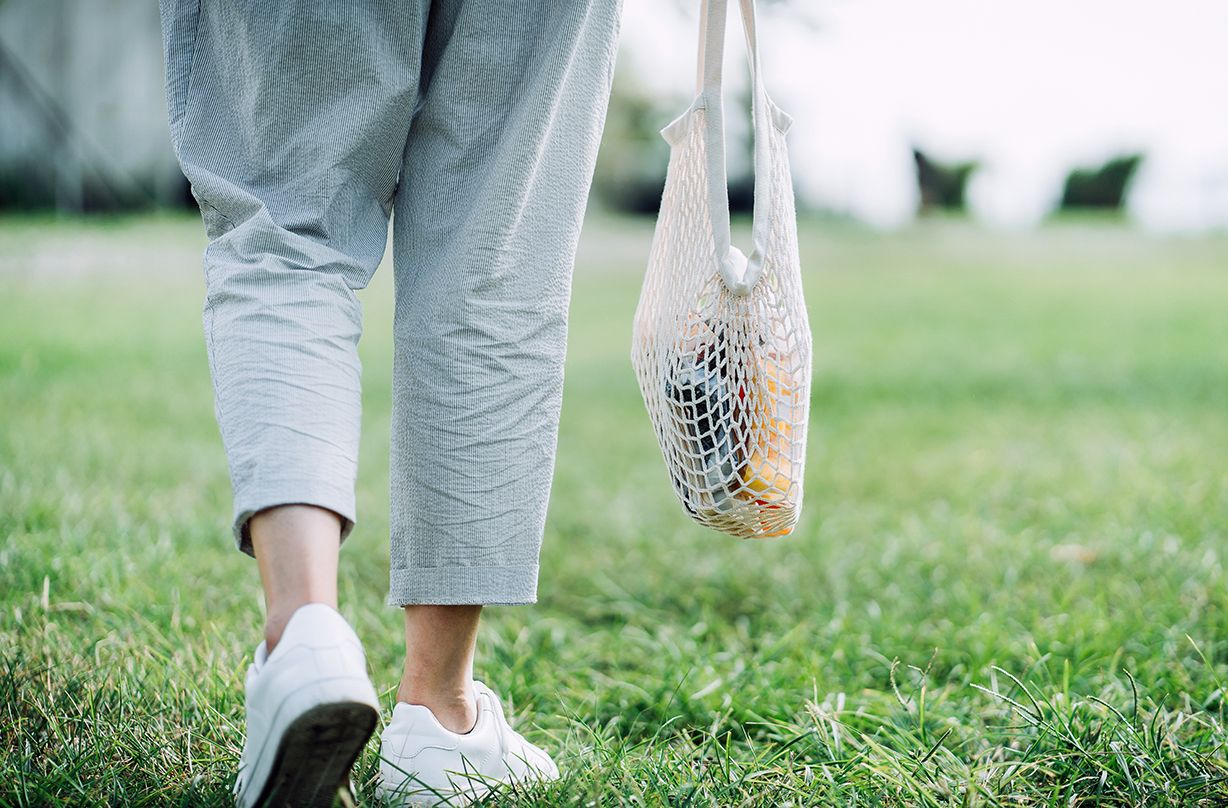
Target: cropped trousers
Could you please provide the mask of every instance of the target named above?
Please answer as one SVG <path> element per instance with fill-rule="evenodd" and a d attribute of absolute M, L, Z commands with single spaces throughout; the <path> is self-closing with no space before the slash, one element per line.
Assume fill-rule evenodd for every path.
<path fill-rule="evenodd" d="M 342 541 L 354 528 L 361 399 L 358 348 L 363 316 L 358 296 L 381 262 L 392 220 L 395 298 L 390 477 L 390 604 L 516 604 L 536 601 L 539 554 L 555 462 L 574 256 L 611 89 L 622 0 L 354 0 L 350 2 L 227 0 L 161 0 L 171 142 L 200 208 L 207 235 L 203 323 L 217 418 L 233 487 L 233 533 L 238 548 L 252 555 L 248 521 L 260 509 L 299 502 L 326 508 L 342 517 Z"/>

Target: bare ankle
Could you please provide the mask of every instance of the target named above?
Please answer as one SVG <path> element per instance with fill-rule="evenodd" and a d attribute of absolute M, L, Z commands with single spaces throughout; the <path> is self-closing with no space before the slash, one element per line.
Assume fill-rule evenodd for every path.
<path fill-rule="evenodd" d="M 270 617 L 266 622 L 264 628 L 264 640 L 266 653 L 271 653 L 280 640 L 287 621 L 286 619 L 282 619 L 275 621 Z"/>
<path fill-rule="evenodd" d="M 477 719 L 477 708 L 471 682 L 447 687 L 428 687 L 419 682 L 403 679 L 397 691 L 397 700 L 408 704 L 424 706 L 429 709 L 442 726 L 451 731 L 460 734 L 465 734 L 475 726 Z"/>
<path fill-rule="evenodd" d="M 336 601 L 327 597 L 321 597 L 316 599 L 306 598 L 292 600 L 283 605 L 270 608 L 267 614 L 264 629 L 264 639 L 267 653 L 271 653 L 280 640 L 289 621 L 296 611 L 303 606 L 313 603 L 322 603 L 336 609 Z"/>

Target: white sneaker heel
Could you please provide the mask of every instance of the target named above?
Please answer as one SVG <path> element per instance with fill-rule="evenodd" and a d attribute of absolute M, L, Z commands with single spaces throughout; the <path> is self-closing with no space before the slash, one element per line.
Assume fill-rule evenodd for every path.
<path fill-rule="evenodd" d="M 365 656 L 358 638 L 339 612 L 324 604 L 308 604 L 294 612 L 272 654 L 262 642 L 248 671 L 246 687 L 247 733 L 233 794 L 238 808 L 291 805 L 312 808 L 330 808 L 339 790 L 348 787 L 350 769 L 375 728 L 379 716 L 378 699 L 366 671 Z"/>

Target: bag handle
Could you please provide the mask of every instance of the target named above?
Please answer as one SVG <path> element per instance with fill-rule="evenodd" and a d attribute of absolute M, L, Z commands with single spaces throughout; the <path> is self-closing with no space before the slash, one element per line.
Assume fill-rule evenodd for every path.
<path fill-rule="evenodd" d="M 705 145 L 709 202 L 716 253 L 724 282 L 731 292 L 742 296 L 749 294 L 762 274 L 771 221 L 769 208 L 773 181 L 768 137 L 769 117 L 769 100 L 763 83 L 757 36 L 755 0 L 738 0 L 746 39 L 752 86 L 752 117 L 755 189 L 753 202 L 752 251 L 749 257 L 731 243 L 727 183 L 722 91 L 723 85 L 722 68 L 728 0 L 702 0 L 697 79 L 697 90 L 705 110 Z"/>

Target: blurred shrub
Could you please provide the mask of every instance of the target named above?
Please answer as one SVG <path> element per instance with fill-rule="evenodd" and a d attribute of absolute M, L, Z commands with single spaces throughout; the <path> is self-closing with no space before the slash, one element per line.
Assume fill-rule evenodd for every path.
<path fill-rule="evenodd" d="M 1077 209 L 1102 209 L 1121 210 L 1130 182 L 1144 159 L 1142 154 L 1129 154 L 1112 159 L 1097 168 L 1076 168 L 1067 175 L 1060 206 L 1062 210 Z"/>
<path fill-rule="evenodd" d="M 975 161 L 952 163 L 939 162 L 926 154 L 918 148 L 914 146 L 913 154 L 920 197 L 920 208 L 923 213 L 937 210 L 962 211 L 966 210 L 966 187 L 971 176 L 979 167 L 979 163 Z"/>

